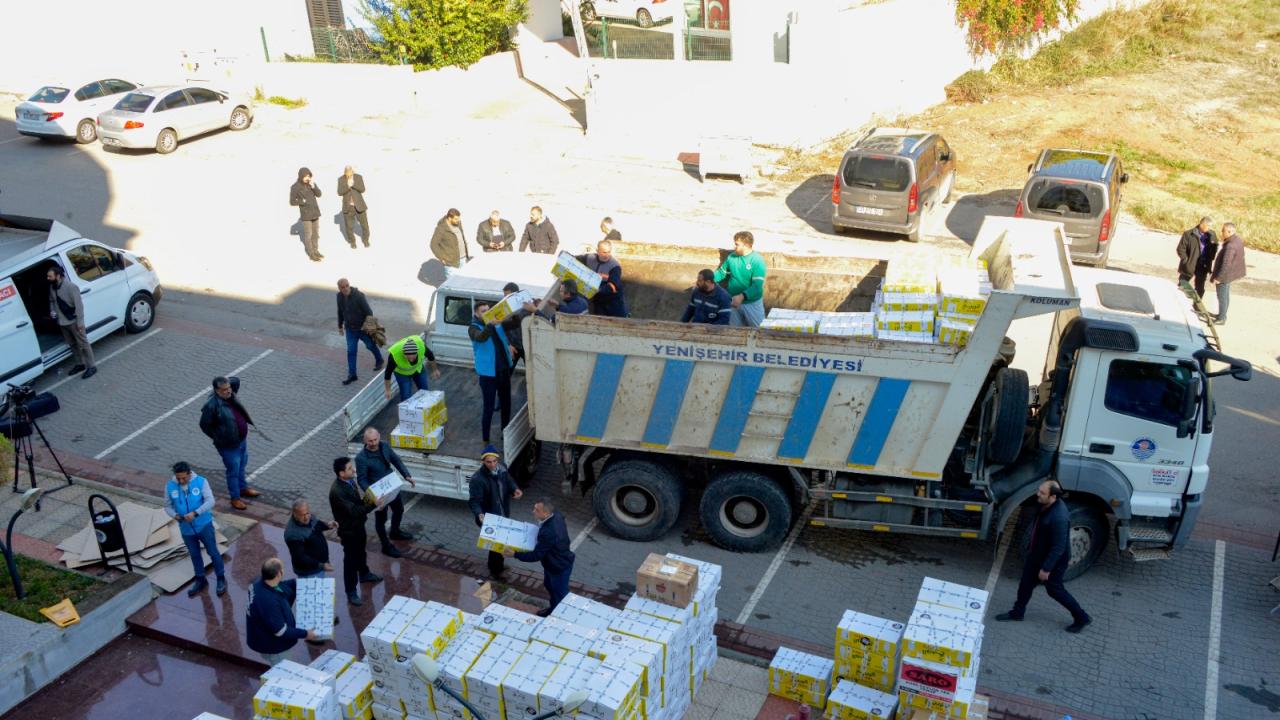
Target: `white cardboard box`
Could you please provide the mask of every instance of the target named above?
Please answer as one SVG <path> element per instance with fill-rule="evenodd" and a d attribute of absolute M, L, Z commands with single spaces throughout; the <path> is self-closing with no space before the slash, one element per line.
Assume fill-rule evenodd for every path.
<path fill-rule="evenodd" d="M 607 630 L 609 625 L 618 615 L 621 611 L 610 606 L 570 592 L 549 616 L 585 627 L 603 631 Z"/>
<path fill-rule="evenodd" d="M 336 615 L 335 606 L 336 580 L 332 578 L 301 578 L 296 581 L 297 592 L 294 605 L 295 623 L 298 628 L 315 631 L 318 638 L 327 639 L 333 637 L 333 621 Z"/>
<path fill-rule="evenodd" d="M 368 504 L 375 505 L 384 505 L 392 500 L 398 495 L 405 484 L 398 474 L 393 471 L 368 487 L 365 493 L 365 499 Z"/>
<path fill-rule="evenodd" d="M 531 642 L 503 680 L 501 688 L 504 710 L 508 718 L 528 718 L 538 714 L 538 697 L 543 687 L 568 652 L 562 648 L 539 642 Z"/>
<path fill-rule="evenodd" d="M 599 630 L 579 625 L 557 618 L 554 614 L 545 618 L 536 626 L 531 634 L 530 639 L 569 651 L 586 654 L 603 633 Z"/>
<path fill-rule="evenodd" d="M 481 613 L 479 627 L 493 634 L 514 638 L 523 642 L 528 642 L 542 619 L 535 615 L 497 604 L 491 604 Z"/>
<path fill-rule="evenodd" d="M 536 546 L 538 526 L 534 524 L 503 517 L 493 513 L 485 513 L 483 522 L 478 534 L 477 547 L 495 552 L 501 552 L 507 549 L 518 551 L 530 551 Z"/>
<path fill-rule="evenodd" d="M 444 392 L 432 390 L 419 390 L 408 399 L 398 403 L 398 419 L 400 424 L 417 425 L 433 429 L 444 424 L 447 419 L 447 408 Z"/>

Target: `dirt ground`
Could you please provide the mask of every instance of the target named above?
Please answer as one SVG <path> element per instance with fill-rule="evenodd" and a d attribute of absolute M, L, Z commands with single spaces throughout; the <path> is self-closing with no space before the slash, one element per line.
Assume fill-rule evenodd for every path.
<path fill-rule="evenodd" d="M 1205 28 L 1204 33 L 1226 33 L 1206 40 L 1223 45 L 1213 61 L 1176 55 L 1158 60 L 1151 69 L 1112 77 L 1096 77 L 1062 87 L 1026 87 L 1000 92 L 982 103 L 943 103 L 915 116 L 894 119 L 891 125 L 920 127 L 940 132 L 959 153 L 958 191 L 989 196 L 991 202 L 1012 204 L 1039 149 L 1056 146 L 1117 152 L 1131 175 L 1121 211 L 1151 228 L 1175 232 L 1191 226 L 1203 215 L 1211 215 L 1217 224 L 1233 220 L 1249 246 L 1280 253 L 1280 72 L 1280 27 L 1272 23 Z M 790 156 L 784 164 L 789 179 L 833 171 L 852 137 L 843 137 L 816 152 Z"/>

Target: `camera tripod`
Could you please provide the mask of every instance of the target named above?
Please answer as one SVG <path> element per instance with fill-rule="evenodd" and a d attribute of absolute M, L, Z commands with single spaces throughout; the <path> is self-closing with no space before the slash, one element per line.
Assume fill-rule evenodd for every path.
<path fill-rule="evenodd" d="M 36 420 L 31 415 L 25 402 L 15 401 L 12 408 L 12 416 L 9 435 L 12 441 L 14 452 L 14 471 L 13 492 L 19 492 L 22 465 L 20 461 L 25 460 L 31 488 L 37 488 L 37 477 L 34 464 L 34 452 L 32 430 L 38 436 L 49 455 L 54 460 L 69 486 L 74 482 L 61 462 Z"/>

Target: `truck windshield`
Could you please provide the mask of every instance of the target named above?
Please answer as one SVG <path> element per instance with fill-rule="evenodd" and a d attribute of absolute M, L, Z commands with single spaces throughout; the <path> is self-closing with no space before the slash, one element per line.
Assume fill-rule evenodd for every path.
<path fill-rule="evenodd" d="M 1192 370 L 1176 365 L 1126 360 L 1114 360 L 1109 368 L 1104 405 L 1110 410 L 1122 414 L 1141 418 L 1164 425 L 1177 426 L 1183 419 L 1185 394 L 1192 391 Z"/>

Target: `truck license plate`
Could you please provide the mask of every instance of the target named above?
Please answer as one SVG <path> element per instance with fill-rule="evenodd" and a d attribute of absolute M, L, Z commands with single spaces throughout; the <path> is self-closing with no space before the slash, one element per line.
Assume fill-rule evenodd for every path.
<path fill-rule="evenodd" d="M 884 215 L 884 210 L 881 208 L 875 208 L 859 206 L 855 206 L 854 209 L 857 214 L 880 216 Z"/>

